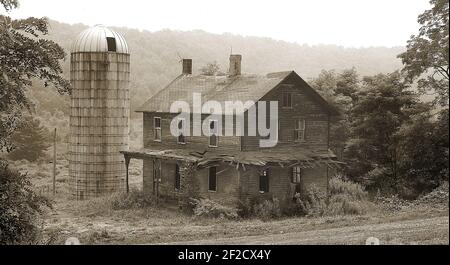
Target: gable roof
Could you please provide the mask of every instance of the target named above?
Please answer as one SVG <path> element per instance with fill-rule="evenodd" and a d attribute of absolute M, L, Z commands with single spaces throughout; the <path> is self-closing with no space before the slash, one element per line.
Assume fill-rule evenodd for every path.
<path fill-rule="evenodd" d="M 176 101 L 186 101 L 191 107 L 193 102 L 193 93 L 200 93 L 201 97 L 202 103 L 212 100 L 217 101 L 223 105 L 225 101 L 240 101 L 244 102 L 249 101 L 257 102 L 268 93 L 289 77 L 297 78 L 298 80 L 311 96 L 328 111 L 331 115 L 338 115 L 338 111 L 324 99 L 299 76 L 293 71 L 270 73 L 266 75 L 255 75 L 221 76 L 189 75 L 185 74 L 180 75 L 155 95 L 143 104 L 136 112 L 152 112 L 169 113 L 171 104 Z"/>

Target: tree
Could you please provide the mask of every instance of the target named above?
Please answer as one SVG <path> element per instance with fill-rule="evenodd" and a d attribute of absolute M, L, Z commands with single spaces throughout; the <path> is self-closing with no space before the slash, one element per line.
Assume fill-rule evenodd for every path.
<path fill-rule="evenodd" d="M 48 33 L 48 25 L 46 19 L 31 18 L 16 20 L 4 15 L 0 15 L 0 132 L 0 151 L 12 151 L 13 147 L 10 136 L 15 130 L 21 119 L 21 111 L 25 109 L 29 111 L 33 108 L 31 102 L 27 95 L 27 89 L 31 87 L 33 80 L 39 80 L 46 86 L 52 84 L 61 94 L 70 93 L 69 82 L 61 76 L 62 72 L 60 61 L 66 57 L 62 48 L 54 42 L 40 37 Z M 39 234 L 38 219 L 44 208 L 52 206 L 48 201 L 34 193 L 32 186 L 27 176 L 9 169 L 6 161 L 0 160 L 0 244 L 32 243 Z M 0 0 L 0 4 L 8 11 L 18 6 L 18 0 Z"/>
<path fill-rule="evenodd" d="M 407 74 L 407 81 L 410 82 L 417 80 L 420 91 L 423 93 L 431 92 L 437 94 L 435 102 L 448 107 L 448 102 L 449 78 L 450 74 L 449 69 L 449 4 L 448 0 L 430 0 L 432 7 L 419 16 L 418 21 L 421 26 L 418 36 L 413 34 L 407 44 L 407 51 L 399 55 L 404 65 L 403 71 Z"/>
<path fill-rule="evenodd" d="M 418 102 L 417 98 L 402 81 L 401 73 L 395 72 L 394 73 L 385 75 L 381 74 L 371 77 L 365 77 L 363 80 L 363 88 L 358 94 L 358 100 L 350 112 L 351 120 L 351 139 L 348 143 L 346 149 L 347 162 L 349 166 L 348 173 L 352 178 L 361 182 L 365 182 L 370 186 L 377 188 L 384 186 L 395 189 L 397 186 L 399 178 L 399 138 L 397 132 L 404 122 L 408 120 L 410 116 L 416 109 Z"/>
<path fill-rule="evenodd" d="M 424 191 L 430 191 L 435 188 L 443 181 L 448 180 L 449 143 L 448 136 L 448 111 L 442 111 L 437 120 L 433 120 L 432 115 L 429 110 L 412 116 L 411 119 L 405 122 L 397 133 L 400 140 L 399 145 L 399 152 L 400 170 L 403 176 L 405 185 L 416 191 L 416 195 Z"/>
<path fill-rule="evenodd" d="M 329 71 L 323 70 L 317 78 L 313 79 L 310 83 L 326 100 L 339 109 L 341 115 L 337 118 L 333 118 L 331 121 L 330 134 L 330 147 L 337 155 L 339 159 L 343 159 L 343 151 L 350 136 L 350 118 L 349 114 L 357 100 L 361 84 L 359 77 L 355 68 L 347 69 L 337 73 L 333 70 Z"/>
<path fill-rule="evenodd" d="M 14 20 L 9 17 L 4 15 L 0 15 L 0 93 L 1 97 L 0 106 L 0 151 L 11 151 L 12 147 L 9 136 L 16 127 L 21 116 L 20 112 L 24 109 L 31 110 L 32 104 L 26 93 L 28 89 L 32 86 L 33 80 L 43 82 L 44 86 L 52 85 L 62 94 L 70 93 L 70 89 L 69 82 L 62 77 L 62 69 L 60 63 L 65 57 L 65 52 L 59 45 L 54 42 L 40 37 L 48 34 L 48 21 L 44 18 L 31 18 Z M 2 0 L 0 2 L 7 12 L 18 6 L 18 0 Z"/>
<path fill-rule="evenodd" d="M 201 70 L 202 74 L 208 76 L 222 75 L 224 74 L 220 71 L 220 67 L 216 61 L 215 61 L 211 63 L 207 63 L 207 65 L 201 68 Z"/>
<path fill-rule="evenodd" d="M 22 121 L 18 128 L 13 134 L 11 141 L 14 145 L 14 149 L 8 154 L 8 157 L 13 160 L 18 160 L 25 159 L 31 162 L 35 161 L 41 157 L 45 156 L 45 152 L 51 145 L 49 141 L 50 133 L 47 128 L 46 128 L 41 124 L 40 120 L 29 115 L 27 115 Z"/>
<path fill-rule="evenodd" d="M 0 245 L 11 244 L 32 244 L 36 243 L 40 236 L 39 226 L 40 222 L 39 217 L 47 206 L 51 209 L 51 205 L 47 199 L 41 196 L 35 194 L 32 190 L 32 185 L 27 176 L 16 171 L 11 170 L 4 161 L 0 161 Z"/>

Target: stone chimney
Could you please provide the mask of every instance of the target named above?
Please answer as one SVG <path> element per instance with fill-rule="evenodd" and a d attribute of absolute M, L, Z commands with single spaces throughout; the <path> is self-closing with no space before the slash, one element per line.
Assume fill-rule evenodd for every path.
<path fill-rule="evenodd" d="M 192 59 L 183 59 L 182 62 L 182 74 L 184 74 L 191 75 L 192 73 Z"/>
<path fill-rule="evenodd" d="M 237 54 L 234 54 L 230 55 L 230 60 L 229 75 L 232 76 L 236 76 L 241 75 L 241 67 L 242 55 Z"/>

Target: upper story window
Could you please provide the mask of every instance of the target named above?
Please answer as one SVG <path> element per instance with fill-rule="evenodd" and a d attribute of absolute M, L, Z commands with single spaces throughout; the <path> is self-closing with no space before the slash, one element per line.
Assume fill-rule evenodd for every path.
<path fill-rule="evenodd" d="M 218 121 L 216 120 L 211 120 L 210 123 L 210 128 L 209 145 L 211 147 L 218 147 Z"/>
<path fill-rule="evenodd" d="M 161 141 L 161 118 L 159 117 L 154 117 L 154 140 L 157 141 Z"/>
<path fill-rule="evenodd" d="M 301 182 L 301 178 L 302 172 L 300 167 L 298 166 L 296 166 L 292 168 L 292 183 L 296 184 L 300 184 Z"/>
<path fill-rule="evenodd" d="M 298 119 L 296 123 L 295 132 L 295 140 L 298 141 L 304 141 L 305 139 L 306 124 L 306 120 L 304 119 Z"/>
<path fill-rule="evenodd" d="M 291 92 L 283 92 L 282 95 L 282 107 L 285 108 L 291 108 L 293 107 L 292 94 Z"/>
<path fill-rule="evenodd" d="M 106 38 L 107 40 L 108 51 L 110 52 L 115 52 L 117 51 L 116 42 L 115 38 L 113 37 L 108 37 Z"/>
<path fill-rule="evenodd" d="M 260 173 L 259 180 L 259 191 L 262 193 L 269 192 L 269 174 L 268 170 L 264 170 Z"/>
<path fill-rule="evenodd" d="M 184 132 L 186 124 L 186 120 L 183 118 L 179 118 L 178 121 L 178 128 L 180 133 L 177 140 L 179 144 L 186 144 L 186 138 Z"/>

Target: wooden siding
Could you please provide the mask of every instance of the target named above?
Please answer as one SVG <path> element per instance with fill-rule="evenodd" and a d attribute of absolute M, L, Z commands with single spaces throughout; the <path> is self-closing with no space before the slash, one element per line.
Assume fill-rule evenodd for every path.
<path fill-rule="evenodd" d="M 220 136 L 218 142 L 219 143 L 218 147 L 209 147 L 209 137 L 205 136 L 186 136 L 186 144 L 179 144 L 177 138 L 170 133 L 170 124 L 173 118 L 177 116 L 177 114 L 163 113 L 144 113 L 143 120 L 143 138 L 144 148 L 169 149 L 186 149 L 196 151 L 212 150 L 219 151 L 240 151 L 240 137 L 234 136 Z M 154 132 L 154 127 L 153 123 L 154 117 L 161 117 L 161 135 L 162 133 L 161 141 L 155 141 Z M 191 133 L 194 125 L 192 121 L 190 124 Z M 202 121 L 209 115 L 202 115 Z M 223 121 L 225 121 L 225 117 L 223 117 Z"/>
<path fill-rule="evenodd" d="M 272 148 L 259 148 L 260 137 L 256 136 L 243 136 L 241 144 L 242 151 L 253 151 L 262 150 L 267 151 L 287 148 L 292 149 L 305 147 L 311 150 L 328 150 L 328 137 L 329 115 L 327 111 L 308 94 L 307 90 L 303 89 L 300 83 L 295 82 L 295 79 L 287 79 L 261 99 L 261 101 L 278 101 L 279 131 L 279 140 L 277 145 Z M 306 120 L 305 141 L 297 141 L 294 139 L 296 122 L 300 119 Z M 292 93 L 292 108 L 286 108 L 282 106 L 282 99 L 283 93 Z"/>

